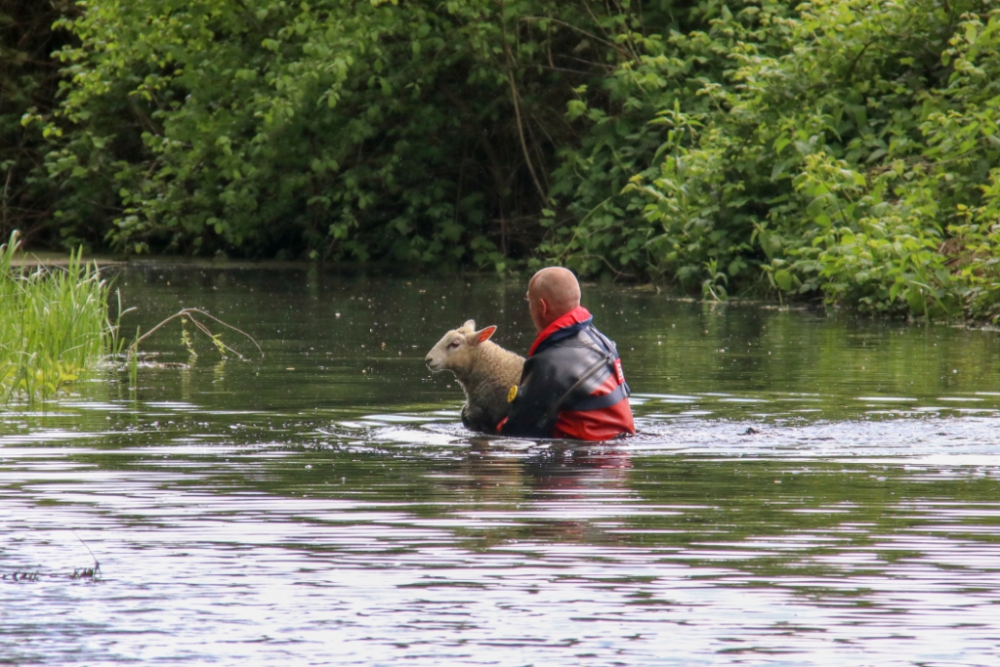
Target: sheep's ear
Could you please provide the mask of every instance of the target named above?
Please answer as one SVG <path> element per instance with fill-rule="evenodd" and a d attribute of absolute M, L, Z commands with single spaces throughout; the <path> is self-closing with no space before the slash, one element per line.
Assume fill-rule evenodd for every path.
<path fill-rule="evenodd" d="M 482 343 L 487 341 L 493 335 L 497 328 L 496 326 L 488 326 L 482 330 L 475 333 L 477 343 Z"/>
<path fill-rule="evenodd" d="M 474 320 L 470 319 L 471 320 L 467 320 L 463 325 L 462 328 L 468 329 L 470 331 L 475 331 L 476 325 Z"/>

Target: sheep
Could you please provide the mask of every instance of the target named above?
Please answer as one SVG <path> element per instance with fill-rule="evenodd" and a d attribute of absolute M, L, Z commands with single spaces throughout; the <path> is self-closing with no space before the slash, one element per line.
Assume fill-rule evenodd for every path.
<path fill-rule="evenodd" d="M 426 356 L 426 363 L 431 372 L 452 371 L 465 392 L 466 400 L 461 411 L 462 422 L 465 427 L 477 431 L 495 433 L 497 425 L 508 415 L 510 389 L 519 385 L 525 358 L 488 340 L 498 328 L 492 325 L 476 332 L 475 320 L 468 320 L 460 328 L 447 332 Z"/>

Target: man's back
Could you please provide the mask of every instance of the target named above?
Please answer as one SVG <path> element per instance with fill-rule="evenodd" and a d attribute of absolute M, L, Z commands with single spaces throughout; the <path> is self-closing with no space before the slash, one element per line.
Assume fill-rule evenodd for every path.
<path fill-rule="evenodd" d="M 513 391 L 510 415 L 501 426 L 501 432 L 506 435 L 534 437 L 561 437 L 586 440 L 604 440 L 635 432 L 632 414 L 628 399 L 629 392 L 615 345 L 594 327 L 590 313 L 581 306 L 555 320 L 539 334 L 529 353 L 519 387 Z"/>

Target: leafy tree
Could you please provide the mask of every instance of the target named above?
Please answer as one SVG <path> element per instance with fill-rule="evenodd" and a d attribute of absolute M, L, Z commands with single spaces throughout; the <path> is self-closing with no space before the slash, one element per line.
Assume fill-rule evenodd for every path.
<path fill-rule="evenodd" d="M 578 147 L 566 149 L 560 185 L 575 219 L 568 225 L 556 224 L 542 251 L 585 272 L 633 273 L 701 287 L 706 296 L 723 299 L 728 292 L 766 284 L 783 293 L 814 295 L 866 311 L 939 317 L 959 314 L 995 320 L 1000 312 L 996 249 L 998 177 L 997 11 L 985 2 L 826 0 L 797 5 L 768 1 L 730 4 L 705 9 L 706 26 L 698 28 L 693 10 L 685 27 L 663 39 L 647 38 L 637 58 L 625 61 L 605 81 L 622 99 L 614 115 L 591 109 L 582 101 L 571 104 L 570 115 L 589 117 L 595 129 Z"/>
<path fill-rule="evenodd" d="M 56 103 L 55 95 L 59 80 L 59 66 L 48 55 L 65 44 L 69 36 L 66 32 L 54 32 L 50 27 L 56 19 L 76 12 L 70 0 L 0 0 L 0 238 L 7 239 L 15 228 L 20 228 L 23 242 L 54 245 L 60 242 L 57 226 L 52 222 L 58 196 L 58 183 L 49 180 L 43 165 L 46 143 L 38 126 L 26 127 L 21 123 L 26 113 L 51 113 Z"/>
<path fill-rule="evenodd" d="M 536 215 L 547 200 L 558 148 L 573 137 L 562 111 L 573 90 L 611 70 L 624 53 L 615 33 L 629 9 L 588 2 L 492 1 L 340 3 L 330 0 L 302 3 L 255 0 L 243 2 L 152 0 L 143 3 L 99 0 L 80 17 L 64 23 L 81 41 L 61 54 L 72 77 L 60 115 L 48 130 L 68 137 L 49 160 L 53 176 L 74 178 L 80 193 L 103 186 L 100 180 L 113 173 L 122 209 L 109 238 L 123 248 L 267 254 L 277 246 L 282 254 L 421 262 L 476 262 L 504 268 L 507 258 L 527 256 L 541 237 Z M 83 198 L 62 210 L 67 221 L 82 220 Z"/>
<path fill-rule="evenodd" d="M 783 5 L 752 6 L 716 21 L 705 39 L 737 37 L 723 84 L 706 83 L 700 92 L 714 100 L 714 111 L 665 114 L 672 128 L 697 128 L 698 139 L 671 147 L 653 181 L 635 180 L 632 187 L 651 198 L 645 214 L 664 228 L 661 262 L 686 261 L 676 272 L 696 274 L 699 260 L 706 286 L 743 277 L 752 280 L 759 266 L 776 289 L 797 294 L 823 293 L 828 301 L 855 305 L 863 310 L 937 316 L 953 314 L 964 308 L 975 317 L 996 317 L 995 261 L 988 247 L 995 236 L 997 140 L 997 12 L 982 2 L 938 3 L 928 0 L 885 3 L 851 0 L 810 2 L 791 15 Z M 709 239 L 708 244 L 692 246 L 693 229 Z"/>
<path fill-rule="evenodd" d="M 31 16 L 62 15 L 56 31 L 29 30 L 39 45 L 59 45 L 64 78 L 57 106 L 49 66 L 3 65 L 4 91 L 18 91 L 15 111 L 0 115 L 5 175 L 17 185 L 23 211 L 43 211 L 41 228 L 70 242 L 100 238 L 123 250 L 382 260 L 430 265 L 507 267 L 559 262 L 587 275 L 674 282 L 716 299 L 747 290 L 770 290 L 879 313 L 1000 318 L 997 247 L 1000 183 L 998 12 L 986 0 L 818 0 L 804 4 L 767 0 L 733 2 L 496 0 L 338 2 L 334 0 L 91 0 L 79 13 L 61 1 L 38 5 Z M 10 225 L 13 198 L 5 194 L 3 225 Z"/>

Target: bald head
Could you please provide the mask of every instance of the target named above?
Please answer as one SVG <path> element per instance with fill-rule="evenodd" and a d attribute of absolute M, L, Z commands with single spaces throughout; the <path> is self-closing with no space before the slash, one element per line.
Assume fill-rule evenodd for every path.
<path fill-rule="evenodd" d="M 532 319 L 537 331 L 541 331 L 558 318 L 568 312 L 580 306 L 581 294 L 579 284 L 574 274 L 567 269 L 560 267 L 550 267 L 538 271 L 529 282 L 527 298 Z"/>

